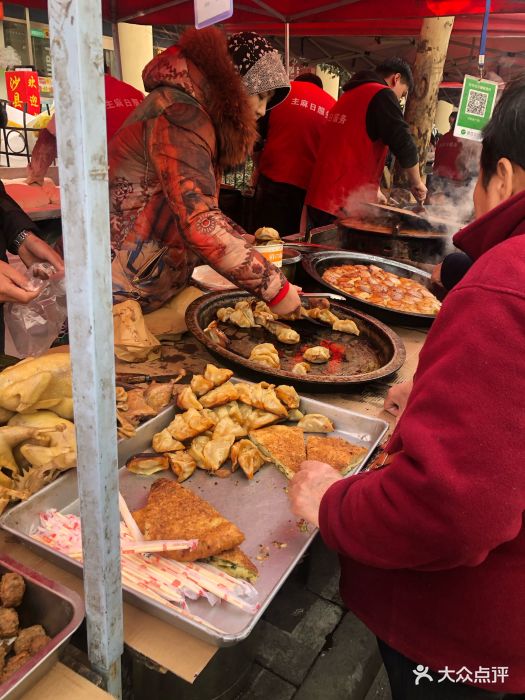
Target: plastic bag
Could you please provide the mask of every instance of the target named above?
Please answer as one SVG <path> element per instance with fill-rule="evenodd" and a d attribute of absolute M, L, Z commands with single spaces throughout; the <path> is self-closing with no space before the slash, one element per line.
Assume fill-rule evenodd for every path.
<path fill-rule="evenodd" d="M 48 263 L 36 263 L 25 271 L 29 281 L 28 289 L 35 290 L 41 289 L 39 295 L 27 304 L 13 303 L 5 303 L 4 308 L 4 318 L 15 348 L 20 357 L 37 356 L 47 352 L 58 335 L 67 315 L 65 284 L 64 276 L 54 278 L 55 268 Z"/>

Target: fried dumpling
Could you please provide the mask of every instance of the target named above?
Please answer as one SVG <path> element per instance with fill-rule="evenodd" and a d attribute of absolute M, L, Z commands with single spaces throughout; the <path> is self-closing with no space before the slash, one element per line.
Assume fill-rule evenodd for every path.
<path fill-rule="evenodd" d="M 296 422 L 302 419 L 304 416 L 303 412 L 297 409 L 293 409 L 288 412 L 287 420 L 292 421 L 292 422 Z"/>
<path fill-rule="evenodd" d="M 191 380 L 190 386 L 195 395 L 198 397 L 202 396 L 207 393 L 215 387 L 214 383 L 210 380 L 206 378 L 202 375 L 194 375 Z"/>
<path fill-rule="evenodd" d="M 263 343 L 253 347 L 249 359 L 254 362 L 268 366 L 275 369 L 280 368 L 280 361 L 278 352 L 274 345 L 270 343 Z"/>
<path fill-rule="evenodd" d="M 232 307 L 223 307 L 218 309 L 216 314 L 218 319 L 222 322 L 225 322 L 223 323 L 229 322 L 231 316 L 235 311 L 236 310 Z"/>
<path fill-rule="evenodd" d="M 266 461 L 263 455 L 251 440 L 243 439 L 233 445 L 230 452 L 230 456 L 232 463 L 232 471 L 235 471 L 239 465 L 243 471 L 250 480 Z"/>
<path fill-rule="evenodd" d="M 177 406 L 183 410 L 187 410 L 193 408 L 200 411 L 203 407 L 197 398 L 194 392 L 190 386 L 186 386 L 177 396 Z"/>
<path fill-rule="evenodd" d="M 205 370 L 204 374 L 204 378 L 212 382 L 216 388 L 229 380 L 233 375 L 233 371 L 225 368 L 219 368 L 211 364 L 207 364 Z"/>
<path fill-rule="evenodd" d="M 350 319 L 338 319 L 332 324 L 332 330 L 351 334 L 359 335 L 360 331 L 355 322 Z"/>
<path fill-rule="evenodd" d="M 253 309 L 254 317 L 257 323 L 262 326 L 265 326 L 267 322 L 276 320 L 278 316 L 272 312 L 269 306 L 265 302 L 261 301 L 257 301 Z"/>
<path fill-rule="evenodd" d="M 204 463 L 204 468 L 214 472 L 221 467 L 228 458 L 230 453 L 231 448 L 234 442 L 234 438 L 224 437 L 223 438 L 211 439 L 204 447 L 202 451 Z"/>
<path fill-rule="evenodd" d="M 248 328 L 257 327 L 254 317 L 250 302 L 246 300 L 244 300 L 237 303 L 233 312 L 229 314 L 227 321 L 241 328 Z M 217 314 L 222 310 L 220 308 Z"/>
<path fill-rule="evenodd" d="M 278 398 L 272 386 L 265 383 L 255 384 L 239 383 L 237 386 L 239 400 L 256 408 L 273 413 L 278 416 L 285 418 L 288 412 L 286 408 Z"/>
<path fill-rule="evenodd" d="M 183 441 L 197 436 L 208 430 L 216 424 L 216 416 L 212 417 L 203 411 L 198 411 L 195 409 L 190 409 L 182 414 L 176 415 L 174 419 L 167 428 L 168 432 L 177 440 Z"/>
<path fill-rule="evenodd" d="M 174 439 L 166 427 L 165 429 L 154 435 L 152 439 L 152 447 L 154 451 L 160 453 L 180 451 L 185 449 L 184 445 L 178 440 Z"/>
<path fill-rule="evenodd" d="M 309 348 L 303 353 L 303 357 L 307 362 L 318 363 L 322 363 L 326 362 L 330 359 L 331 355 L 330 351 L 328 348 L 321 346 L 315 346 L 310 348 Z"/>
<path fill-rule="evenodd" d="M 249 416 L 246 420 L 244 424 L 248 432 L 257 429 L 270 425 L 278 421 L 280 417 L 270 412 L 259 409 L 254 409 L 252 408 Z"/>
<path fill-rule="evenodd" d="M 297 409 L 300 404 L 300 398 L 296 390 L 292 386 L 286 385 L 280 385 L 275 388 L 275 392 L 279 400 L 289 409 Z"/>
<path fill-rule="evenodd" d="M 243 423 L 243 418 L 240 409 L 240 404 L 236 401 L 232 401 L 228 403 L 214 408 L 212 410 L 219 420 L 226 417 L 230 417 L 234 421 L 238 423 Z"/>
<path fill-rule="evenodd" d="M 247 434 L 247 430 L 239 423 L 233 420 L 231 417 L 227 416 L 228 417 L 221 418 L 215 427 L 213 434 L 213 439 L 229 437 L 235 438 L 243 437 Z"/>
<path fill-rule="evenodd" d="M 213 408 L 217 406 L 229 403 L 229 402 L 237 400 L 238 396 L 238 392 L 236 386 L 230 382 L 222 384 L 205 395 L 201 397 L 201 403 L 204 408 Z"/>
<path fill-rule="evenodd" d="M 310 364 L 306 362 L 299 362 L 294 365 L 292 369 L 292 373 L 299 376 L 308 374 L 311 368 Z"/>
<path fill-rule="evenodd" d="M 283 323 L 276 321 L 268 321 L 265 325 L 266 329 L 275 336 L 281 342 L 287 344 L 294 344 L 299 343 L 301 339 L 299 334 L 295 330 Z"/>
<path fill-rule="evenodd" d="M 193 474 L 197 467 L 197 464 L 189 452 L 183 451 L 184 452 L 171 453 L 167 455 L 171 469 L 176 476 L 179 483 L 189 478 Z"/>
<path fill-rule="evenodd" d="M 265 244 L 270 243 L 280 242 L 280 235 L 278 231 L 274 228 L 270 227 L 261 227 L 256 230 L 254 235 L 256 244 Z"/>
<path fill-rule="evenodd" d="M 305 414 L 304 417 L 300 419 L 297 425 L 306 432 L 330 433 L 334 430 L 334 426 L 331 420 L 322 414 L 312 414 Z"/>
<path fill-rule="evenodd" d="M 337 316 L 331 312 L 329 308 L 321 308 L 317 307 L 305 309 L 306 308 L 302 307 L 302 315 L 308 318 L 320 321 L 327 324 L 332 325 L 338 320 Z"/>
<path fill-rule="evenodd" d="M 203 453 L 204 447 L 210 442 L 211 438 L 207 436 L 202 435 L 193 439 L 190 446 L 188 452 L 199 468 L 204 469 L 208 469 L 205 465 L 205 461 Z"/>
<path fill-rule="evenodd" d="M 227 348 L 230 342 L 226 335 L 218 326 L 217 320 L 213 320 L 203 331 L 206 336 L 211 342 L 220 346 L 220 347 Z"/>

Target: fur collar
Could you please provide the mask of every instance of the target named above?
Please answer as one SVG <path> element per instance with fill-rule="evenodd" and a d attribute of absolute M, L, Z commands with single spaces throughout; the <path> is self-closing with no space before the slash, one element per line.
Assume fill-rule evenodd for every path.
<path fill-rule="evenodd" d="M 187 92 L 197 99 L 212 121 L 216 134 L 218 146 L 218 164 L 221 169 L 243 164 L 251 152 L 257 138 L 256 119 L 248 100 L 248 95 L 241 78 L 228 54 L 226 37 L 218 28 L 212 27 L 202 30 L 191 29 L 185 32 L 181 39 L 178 47 L 172 47 L 153 59 L 144 69 L 143 76 L 145 87 L 149 91 L 162 85 L 171 85 Z"/>

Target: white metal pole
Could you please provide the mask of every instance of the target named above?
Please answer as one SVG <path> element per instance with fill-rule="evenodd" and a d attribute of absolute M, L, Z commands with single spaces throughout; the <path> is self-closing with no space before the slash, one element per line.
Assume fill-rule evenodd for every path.
<path fill-rule="evenodd" d="M 285 22 L 285 67 L 286 73 L 289 77 L 290 61 L 290 27 L 289 22 Z"/>
<path fill-rule="evenodd" d="M 101 6 L 92 0 L 49 0 L 49 19 L 56 108 L 58 156 L 61 188 L 61 204 L 65 259 L 75 418 L 78 457 L 77 464 L 83 539 L 84 579 L 89 654 L 91 662 L 105 678 L 108 691 L 117 698 L 121 697 L 120 657 L 123 650 L 122 598 L 120 564 L 117 452 L 115 421 L 115 389 L 110 256 L 108 184 Z"/>

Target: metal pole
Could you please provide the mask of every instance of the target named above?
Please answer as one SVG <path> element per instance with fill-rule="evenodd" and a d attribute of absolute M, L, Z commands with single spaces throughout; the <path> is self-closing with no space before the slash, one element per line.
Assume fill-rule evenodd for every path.
<path fill-rule="evenodd" d="M 115 389 L 111 285 L 106 128 L 100 3 L 92 0 L 49 0 L 49 20 L 56 103 L 57 137 L 65 259 L 77 450 L 77 465 L 83 540 L 84 578 L 89 657 L 94 666 L 104 676 L 108 692 L 121 699 L 120 657 L 123 650 L 123 636 L 118 499 L 117 446 L 115 424 Z"/>
<path fill-rule="evenodd" d="M 285 22 L 285 68 L 287 76 L 289 76 L 290 62 L 290 27 L 289 22 Z"/>
<path fill-rule="evenodd" d="M 116 73 L 116 77 L 120 80 L 122 80 L 122 64 L 120 44 L 119 35 L 118 23 L 113 21 L 112 26 L 113 43 Z"/>
<path fill-rule="evenodd" d="M 25 11 L 26 35 L 27 35 L 29 63 L 31 66 L 35 66 L 34 61 L 34 54 L 33 50 L 31 28 L 30 13 L 28 8 L 26 6 Z"/>

